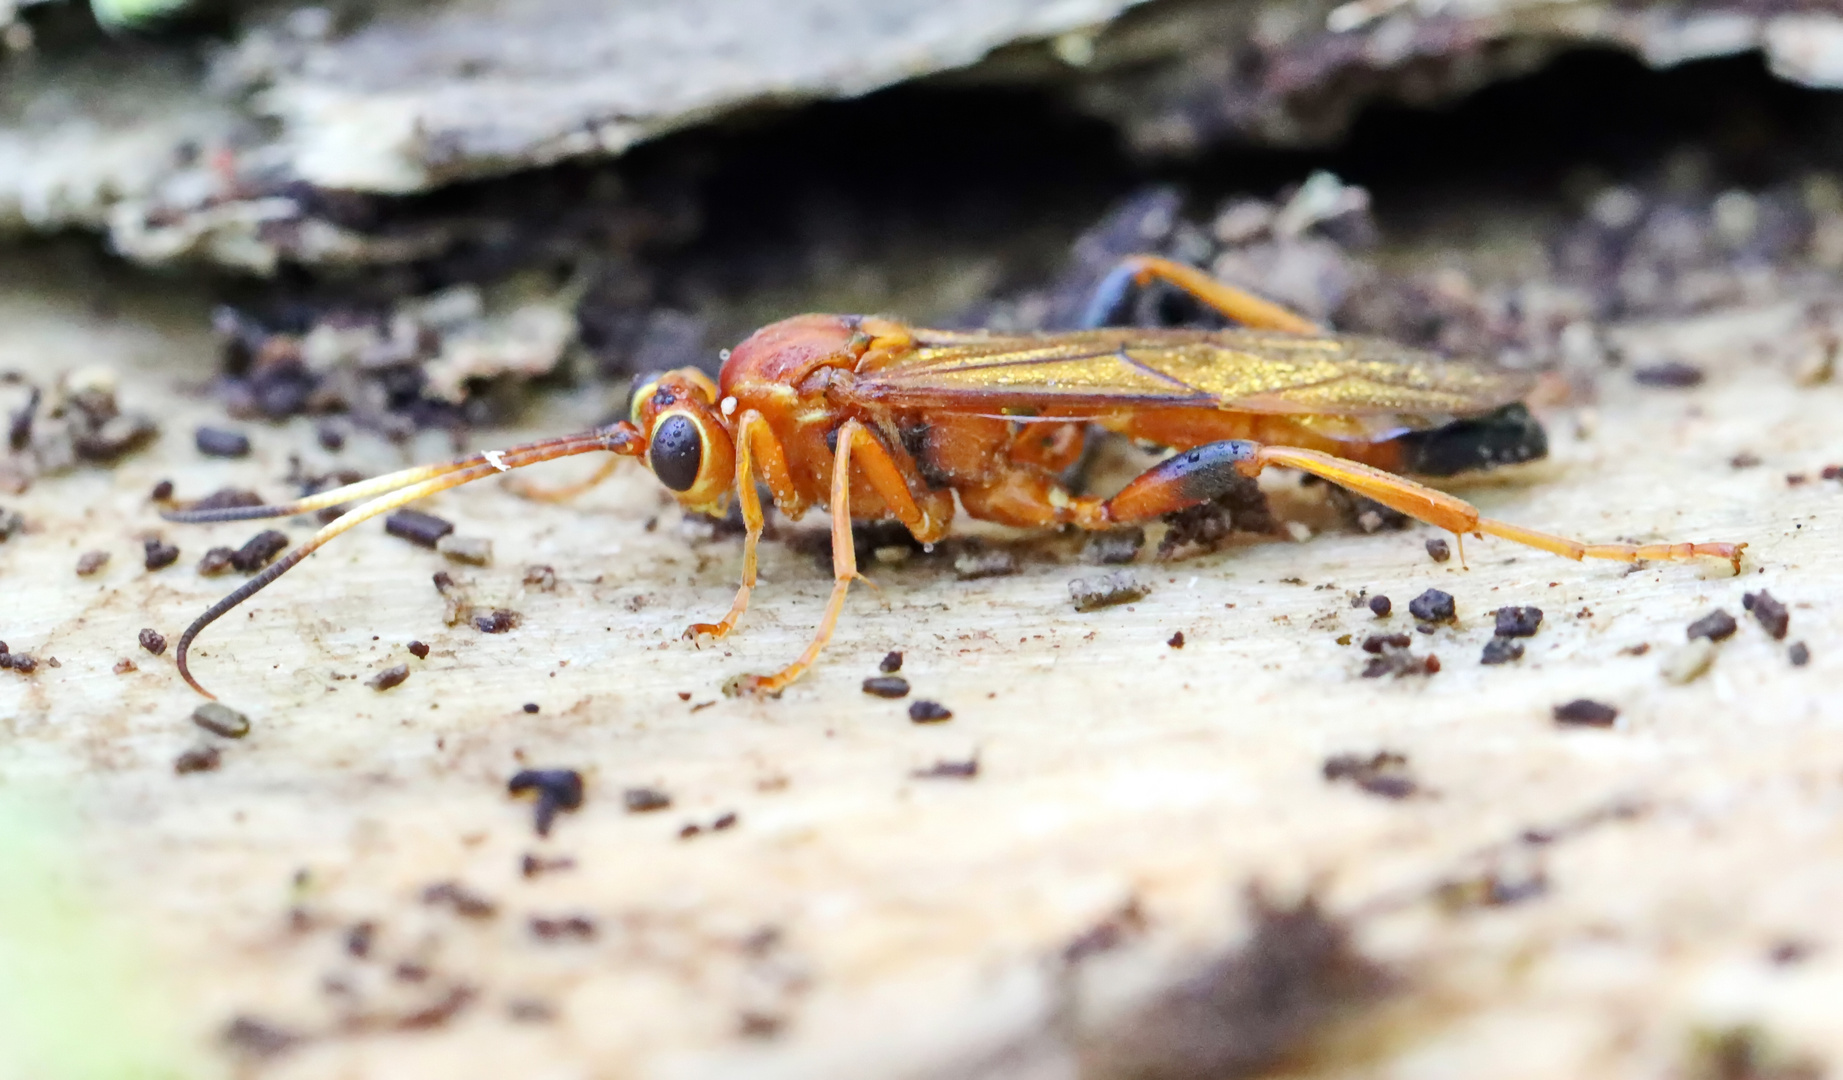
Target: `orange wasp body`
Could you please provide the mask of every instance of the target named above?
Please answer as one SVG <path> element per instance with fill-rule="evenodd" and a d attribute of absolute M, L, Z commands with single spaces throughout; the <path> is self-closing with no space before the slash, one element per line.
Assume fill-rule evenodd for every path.
<path fill-rule="evenodd" d="M 1014 526 L 1101 529 L 1156 518 L 1211 500 L 1272 464 L 1299 469 L 1453 533 L 1492 534 L 1572 558 L 1653 559 L 1724 558 L 1738 569 L 1743 543 L 1585 544 L 1481 517 L 1468 503 L 1397 474 L 1439 475 L 1544 456 L 1543 430 L 1519 403 L 1530 387 L 1526 376 L 1429 354 L 1379 339 L 1327 334 L 1300 317 L 1181 265 L 1143 255 L 1129 260 L 1103 286 L 1100 313 L 1128 286 L 1162 278 L 1243 324 L 1227 330 L 1094 329 L 1067 333 L 1009 335 L 917 329 L 876 317 L 805 315 L 764 327 L 730 352 L 716 383 L 694 368 L 663 374 L 636 390 L 630 419 L 600 429 L 403 471 L 277 506 L 170 512 L 175 521 L 217 521 L 292 515 L 368 498 L 208 610 L 182 634 L 175 652 L 181 674 L 204 694 L 185 666 L 188 645 L 204 627 L 340 533 L 367 519 L 437 491 L 546 460 L 599 451 L 639 458 L 690 510 L 720 514 L 735 494 L 746 528 L 742 582 L 731 609 L 718 623 L 692 625 L 687 635 L 726 636 L 745 611 L 756 580 L 756 550 L 764 524 L 758 481 L 790 518 L 818 505 L 831 509 L 835 584 L 817 632 L 802 656 L 773 676 L 745 676 L 739 690 L 775 693 L 811 667 L 833 632 L 856 568 L 851 522 L 894 518 L 925 544 L 945 536 L 957 504 L 973 517 Z M 1070 493 L 1059 477 L 1079 459 L 1091 425 L 1177 451 L 1108 498 Z"/>

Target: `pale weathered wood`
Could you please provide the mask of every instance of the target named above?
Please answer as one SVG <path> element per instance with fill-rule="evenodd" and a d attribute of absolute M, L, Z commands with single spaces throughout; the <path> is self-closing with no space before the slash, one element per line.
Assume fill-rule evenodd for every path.
<path fill-rule="evenodd" d="M 465 569 L 369 528 L 329 549 L 203 638 L 195 670 L 256 725 L 212 773 L 174 776 L 173 757 L 205 739 L 186 719 L 197 699 L 134 639 L 142 625 L 174 635 L 226 586 L 191 569 L 208 544 L 240 542 L 255 526 L 161 527 L 145 497 L 160 477 L 195 495 L 230 482 L 280 494 L 288 454 L 380 472 L 406 459 L 364 436 L 335 459 L 315 447 L 307 423 L 251 428 L 257 454 L 240 463 L 199 459 L 189 435 L 220 408 L 194 390 L 214 363 L 196 303 L 127 295 L 119 314 L 98 314 L 83 282 L 48 287 L 15 261 L 0 292 L 0 364 L 45 379 L 79 365 L 113 368 L 125 403 L 163 416 L 164 439 L 118 467 L 45 480 L 17 499 L 33 530 L 0 546 L 0 638 L 62 665 L 0 680 L 0 796 L 11 810 L 0 848 L 44 846 L 43 865 L 0 894 L 20 907 L 58 877 L 84 907 L 67 940 L 120 943 L 59 955 L 128 1004 L 98 1011 L 93 987 L 0 985 L 0 1007 L 30 999 L 33 1036 L 0 1053 L 0 1077 L 56 1075 L 30 1049 L 76 1030 L 54 1055 L 121 1053 L 210 1077 L 232 1068 L 216 1037 L 240 1013 L 301 1033 L 337 1032 L 342 1015 L 404 1016 L 465 985 L 477 994 L 450 1022 L 428 1031 L 334 1034 L 267 1063 L 270 1077 L 788 1077 L 955 1074 L 1044 1028 L 1060 948 L 1133 897 L 1149 929 L 1090 971 L 1084 1000 L 1094 1016 L 1122 1006 L 1239 932 L 1243 884 L 1318 889 L 1405 986 L 1374 1041 L 1318 1064 L 1324 1076 L 1657 1076 L 1684 1060 L 1695 1032 L 1757 1021 L 1779 1047 L 1843 1064 L 1843 940 L 1843 704 L 1838 700 L 1843 495 L 1815 469 L 1843 457 L 1835 426 L 1843 389 L 1795 386 L 1780 351 L 1795 304 L 1622 333 L 1672 345 L 1711 373 L 1693 392 L 1647 391 L 1609 374 L 1595 409 L 1553 412 L 1554 462 L 1517 480 L 1469 489 L 1494 516 L 1591 538 L 1743 539 L 1753 544 L 1741 579 L 1718 567 L 1580 565 L 1484 540 L 1466 544 L 1470 570 L 1428 561 L 1421 530 L 1368 536 L 1335 532 L 1135 570 L 1156 588 L 1133 607 L 1074 615 L 1066 582 L 1093 569 L 1037 559 L 1015 577 L 960 583 L 938 561 L 872 569 L 888 606 L 861 590 L 821 668 L 778 701 L 720 700 L 722 682 L 796 653 L 829 585 L 811 557 L 770 544 L 755 607 L 734 641 L 699 651 L 677 640 L 682 625 L 728 604 L 739 543 L 691 543 L 656 485 L 632 469 L 570 507 L 539 507 L 488 481 L 430 506 L 496 547 L 494 566 Z M 1457 596 L 1461 622 L 1423 640 L 1444 662 L 1432 679 L 1362 680 L 1360 650 L 1336 639 L 1377 628 L 1356 590 L 1390 595 L 1405 630 L 1407 601 L 1431 585 Z M 1452 914 L 1417 895 L 1490 864 L 1477 852 L 1623 801 L 1644 811 L 1544 847 L 1517 847 L 1504 875 L 1546 874 L 1547 894 L 1514 906 Z M 582 768 L 590 799 L 541 842 L 504 781 L 522 765 Z M 1404 751 L 1428 797 L 1389 802 L 1320 778 L 1328 753 Z M 1743 619 L 1706 677 L 1680 688 L 1661 679 L 1658 658 L 1715 606 Z M 430 574 L 445 567 L 525 620 L 503 637 L 446 627 Z M 1518 665 L 1479 667 L 1493 608 L 1539 604 L 1546 620 Z M 916 692 L 957 714 L 929 727 L 858 688 L 894 648 Z M 1801 670 L 1741 612 L 1741 592 L 1766 586 L 1792 606 L 1792 633 L 1814 656 Z M 425 886 L 450 879 L 495 901 L 494 917 L 469 920 L 418 900 Z M 1557 730 L 1549 706 L 1582 696 L 1619 706 L 1615 730 Z M 603 402 L 550 402 L 525 430 L 481 434 L 485 446 L 586 421 Z M 0 926 L 16 956 L 58 943 L 44 909 Z M 179 566 L 146 575 L 135 536 L 157 527 L 185 550 Z M 535 941 L 529 916 L 593 917 L 594 941 Z M 910 770 L 978 753 L 977 780 L 911 780 Z M 645 784 L 672 794 L 668 811 L 626 814 L 621 789 Z M 1071 1058 L 1035 1044 L 1031 1075 L 1069 1075 Z M 526 853 L 575 859 L 575 869 L 522 878 Z M 361 680 L 401 660 L 413 675 L 382 695 Z M 679 828 L 729 811 L 737 827 L 681 841 Z M 521 586 L 525 563 L 555 567 L 554 594 Z M 368 959 L 344 950 L 347 928 L 377 924 Z M 547 1002 L 554 1022 L 514 1022 L 518 1000 Z M 72 569 L 91 547 L 115 556 L 94 579 Z M 1775 967 L 1768 953 L 1788 941 L 1810 946 L 1808 959 Z M 741 1034 L 750 1014 L 782 1025 L 770 1038 Z M 164 1036 L 115 1041 L 139 1016 Z M 390 975 L 406 959 L 432 972 L 421 984 Z M 425 662 L 403 652 L 413 637 L 434 646 Z M 1765 464 L 1731 469 L 1741 449 Z"/>

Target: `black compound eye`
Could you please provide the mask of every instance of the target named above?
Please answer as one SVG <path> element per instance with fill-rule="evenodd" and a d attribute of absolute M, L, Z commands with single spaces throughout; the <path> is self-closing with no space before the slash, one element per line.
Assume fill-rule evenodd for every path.
<path fill-rule="evenodd" d="M 663 419 L 654 427 L 649 450 L 649 461 L 651 469 L 663 484 L 673 491 L 686 492 L 695 485 L 701 468 L 703 440 L 697 425 L 691 418 L 682 414 L 672 414 Z"/>

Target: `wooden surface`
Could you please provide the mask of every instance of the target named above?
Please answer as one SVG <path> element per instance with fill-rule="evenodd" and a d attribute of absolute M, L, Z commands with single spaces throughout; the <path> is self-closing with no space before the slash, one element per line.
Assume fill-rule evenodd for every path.
<path fill-rule="evenodd" d="M 1774 1053 L 1843 1067 L 1843 948 L 1834 913 L 1843 907 L 1842 491 L 1816 472 L 1843 457 L 1836 430 L 1843 389 L 1795 385 L 1787 346 L 1798 303 L 1618 333 L 1708 368 L 1704 386 L 1670 392 L 1605 371 L 1594 407 L 1551 411 L 1552 463 L 1468 492 L 1493 516 L 1590 538 L 1749 541 L 1746 568 L 1575 564 L 1491 540 L 1467 543 L 1468 568 L 1428 560 L 1423 529 L 1370 535 L 1339 531 L 1133 569 L 1154 590 L 1134 606 L 1075 615 L 1067 583 L 1096 569 L 1032 556 L 1016 576 L 961 583 L 938 559 L 870 568 L 883 593 L 857 590 L 824 664 L 778 701 L 722 699 L 726 679 L 786 661 L 806 639 L 830 582 L 809 554 L 769 545 L 755 607 L 733 641 L 696 650 L 678 632 L 729 603 L 740 542 L 691 539 L 655 482 L 633 469 L 567 507 L 537 506 L 488 481 L 427 506 L 495 545 L 491 567 L 458 567 L 368 526 L 324 552 L 205 635 L 194 670 L 255 726 L 241 742 L 209 738 L 187 719 L 198 699 L 135 639 L 143 625 L 172 637 L 228 585 L 192 569 L 207 545 L 241 542 L 256 526 L 163 527 L 146 496 L 162 477 L 193 497 L 230 483 L 281 495 L 288 458 L 373 472 L 449 452 L 434 436 L 405 451 L 359 435 L 336 457 L 316 447 L 310 424 L 247 425 L 257 450 L 245 461 L 206 461 L 190 445 L 193 426 L 223 415 L 199 389 L 215 362 L 201 302 L 71 277 L 47 286 L 44 261 L 14 260 L 0 276 L 0 365 L 45 380 L 80 366 L 113 369 L 124 405 L 161 416 L 161 442 L 112 469 L 84 469 L 6 499 L 32 526 L 0 547 L 0 638 L 62 666 L 0 676 L 0 846 L 23 871 L 1 888 L 0 1077 L 130 1074 L 108 1064 L 135 1061 L 150 1075 L 314 1077 L 790 1077 L 969 1074 L 1001 1058 L 1009 1075 L 1073 1076 L 1078 1060 L 1051 1027 L 1067 943 L 1134 900 L 1145 927 L 1080 974 L 1082 1024 L 1098 1024 L 1245 932 L 1242 889 L 1257 881 L 1284 898 L 1313 887 L 1398 987 L 1370 1018 L 1378 1037 L 1312 1053 L 1298 1071 L 1337 1076 L 1646 1077 L 1695 1072 L 1699 1041 L 1753 1023 Z M 1416 641 L 1443 662 L 1434 677 L 1364 680 L 1357 640 L 1380 627 L 1355 594 L 1389 594 L 1405 631 L 1408 600 L 1431 586 L 1456 596 L 1460 622 Z M 589 798 L 541 841 L 505 781 L 522 766 L 581 769 Z M 1422 794 L 1394 802 L 1321 777 L 1327 755 L 1401 751 Z M 1719 606 L 1742 620 L 1704 678 L 1676 687 L 1659 670 L 1690 621 Z M 430 575 L 443 568 L 524 621 L 505 636 L 446 626 Z M 916 696 L 947 704 L 955 718 L 927 727 L 858 687 L 895 648 Z M 1495 607 L 1540 605 L 1546 618 L 1520 663 L 1480 667 Z M 1766 587 L 1784 601 L 1813 658 L 1801 669 L 1741 609 L 1742 592 Z M 1542 877 L 1546 892 L 1500 907 L 1435 902 L 1436 886 L 1494 872 L 1507 884 Z M 533 411 L 528 429 L 478 433 L 483 447 L 590 421 L 606 402 L 561 399 Z M 239 1015 L 310 1039 L 267 1059 L 219 1041 Z M 1585 696 L 1619 707 L 1612 730 L 1558 729 L 1550 706 Z M 421 897 L 449 880 L 496 905 L 477 919 Z M 137 537 L 154 529 L 182 547 L 177 566 L 145 573 Z M 542 940 L 530 918 L 588 917 L 593 939 Z M 222 748 L 217 771 L 175 776 L 174 757 L 208 741 Z M 913 779 L 912 771 L 977 755 L 977 779 Z M 626 813 L 623 789 L 667 791 L 669 810 Z M 413 674 L 387 693 L 362 680 L 399 661 Z M 527 563 L 555 567 L 554 593 L 522 585 Z M 114 556 L 95 578 L 73 569 L 91 548 Z M 346 949 L 349 929 L 375 924 L 367 957 Z M 528 879 L 525 854 L 576 864 Z"/>

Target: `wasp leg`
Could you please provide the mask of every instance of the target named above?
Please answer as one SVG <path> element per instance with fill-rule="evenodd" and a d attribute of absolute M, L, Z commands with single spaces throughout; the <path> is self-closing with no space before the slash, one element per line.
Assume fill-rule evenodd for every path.
<path fill-rule="evenodd" d="M 764 528 L 764 515 L 755 481 L 754 460 L 756 439 L 762 440 L 761 453 L 764 471 L 769 475 L 772 491 L 775 477 L 786 475 L 785 454 L 758 410 L 748 410 L 739 419 L 734 439 L 735 453 L 735 479 L 745 530 L 742 580 L 729 611 L 718 624 L 694 623 L 683 632 L 686 639 L 696 639 L 700 634 L 719 639 L 729 634 L 746 611 L 757 580 L 759 541 Z"/>
<path fill-rule="evenodd" d="M 526 483 L 515 483 L 511 485 L 513 492 L 520 497 L 533 501 L 553 503 L 567 502 L 590 490 L 612 476 L 618 466 L 618 458 L 611 458 L 600 465 L 587 478 L 573 483 L 551 486 Z"/>
<path fill-rule="evenodd" d="M 1107 325 L 1120 307 L 1129 288 L 1144 287 L 1154 280 L 1160 280 L 1182 290 L 1225 316 L 1250 328 L 1302 334 L 1322 333 L 1322 328 L 1282 306 L 1216 280 L 1201 270 L 1159 256 L 1135 255 L 1124 259 L 1102 280 L 1083 315 L 1080 327 L 1090 329 Z"/>
<path fill-rule="evenodd" d="M 1594 558 L 1628 562 L 1643 560 L 1685 560 L 1701 557 L 1724 558 L 1738 574 L 1745 543 L 1716 542 L 1635 544 L 1623 543 L 1588 544 L 1484 517 L 1472 505 L 1453 496 L 1382 470 L 1312 450 L 1226 441 L 1179 454 L 1128 485 L 1107 505 L 1112 515 L 1164 512 L 1158 506 L 1198 501 L 1191 496 L 1213 488 L 1209 477 L 1230 469 L 1252 478 L 1271 465 L 1297 469 L 1317 476 L 1419 520 L 1447 530 L 1462 538 L 1464 534 L 1492 535 L 1573 559 Z"/>
<path fill-rule="evenodd" d="M 851 525 L 850 492 L 854 466 L 891 511 L 921 542 L 933 542 L 945 534 L 948 522 L 937 505 L 932 513 L 915 498 L 911 483 L 902 466 L 883 444 L 857 420 L 847 421 L 838 431 L 829 498 L 835 583 L 819 625 L 806 650 L 791 664 L 772 676 L 743 675 L 731 684 L 735 693 L 776 694 L 811 668 L 833 635 L 852 580 L 867 580 L 858 573 Z"/>

